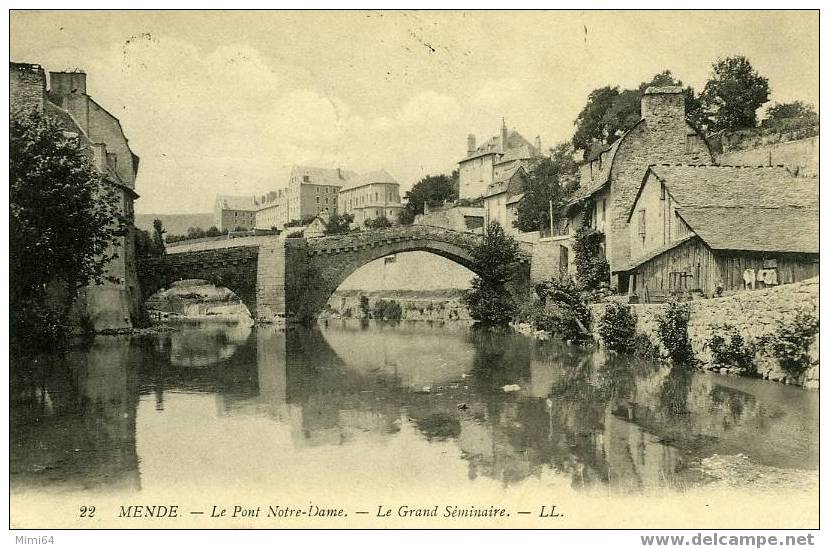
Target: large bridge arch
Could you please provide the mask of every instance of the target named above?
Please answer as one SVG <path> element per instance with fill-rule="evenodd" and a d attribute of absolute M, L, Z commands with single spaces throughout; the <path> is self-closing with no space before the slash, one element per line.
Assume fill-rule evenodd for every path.
<path fill-rule="evenodd" d="M 387 231 L 304 240 L 287 240 L 285 253 L 286 263 L 285 281 L 287 314 L 301 321 L 309 321 L 316 318 L 323 310 L 330 297 L 345 280 L 363 266 L 389 255 L 419 251 L 431 253 L 443 257 L 464 267 L 476 274 L 480 274 L 479 267 L 471 254 L 471 249 L 480 242 L 481 236 L 472 234 L 428 227 L 415 227 L 391 229 Z M 523 257 L 516 278 L 516 286 L 526 286 L 529 280 L 529 262 L 527 257 Z"/>

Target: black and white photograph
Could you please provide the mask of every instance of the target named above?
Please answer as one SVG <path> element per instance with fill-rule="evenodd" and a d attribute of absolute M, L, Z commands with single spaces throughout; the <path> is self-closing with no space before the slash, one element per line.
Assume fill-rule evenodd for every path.
<path fill-rule="evenodd" d="M 403 529 L 689 530 L 683 539 L 628 539 L 634 545 L 707 545 L 691 536 L 720 531 L 713 545 L 728 545 L 726 529 L 786 530 L 768 545 L 811 546 L 819 522 L 819 10 L 89 10 L 50 10 L 9 9 L 8 467 L 9 527 L 15 544 L 48 544 L 47 530 Z"/>

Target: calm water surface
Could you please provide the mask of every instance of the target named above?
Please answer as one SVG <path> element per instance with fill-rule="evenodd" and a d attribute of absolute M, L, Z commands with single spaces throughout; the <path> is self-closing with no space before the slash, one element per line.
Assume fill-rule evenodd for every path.
<path fill-rule="evenodd" d="M 101 338 L 62 359 L 43 358 L 14 372 L 11 396 L 11 478 L 13 492 L 120 491 L 254 489 L 337 491 L 358 488 L 402 493 L 421 487 L 465 491 L 480 487 L 510 490 L 528 483 L 564 486 L 587 493 L 651 493 L 683 491 L 710 481 L 697 465 L 709 456 L 742 454 L 758 465 L 787 469 L 817 470 L 817 393 L 761 381 L 698 373 L 502 333 L 480 332 L 461 324 L 406 323 L 391 325 L 335 320 L 313 329 L 292 330 L 219 324 L 188 325 L 175 332 L 148 336 Z M 503 391 L 510 384 L 521 389 Z"/>

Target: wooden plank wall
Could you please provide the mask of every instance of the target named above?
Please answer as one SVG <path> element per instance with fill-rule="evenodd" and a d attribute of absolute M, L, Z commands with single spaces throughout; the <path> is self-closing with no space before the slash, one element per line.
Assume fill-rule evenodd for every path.
<path fill-rule="evenodd" d="M 670 290 L 671 272 L 683 272 L 690 273 L 693 277 L 687 279 L 687 289 L 701 289 L 705 295 L 710 295 L 714 290 L 717 278 L 717 264 L 712 252 L 699 238 L 693 238 L 659 255 L 636 268 L 636 286 L 633 290 L 640 294 L 646 286 L 650 290 Z"/>
<path fill-rule="evenodd" d="M 725 290 L 740 290 L 744 289 L 743 273 L 745 269 L 753 269 L 757 271 L 764 268 L 764 260 L 773 259 L 777 260 L 778 282 L 782 284 L 797 282 L 819 275 L 819 265 L 817 261 L 817 254 L 769 254 L 765 255 L 759 253 L 719 251 L 715 255 Z"/>

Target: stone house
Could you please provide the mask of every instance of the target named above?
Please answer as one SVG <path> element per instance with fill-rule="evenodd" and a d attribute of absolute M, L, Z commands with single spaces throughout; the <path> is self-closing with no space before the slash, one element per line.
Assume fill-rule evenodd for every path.
<path fill-rule="evenodd" d="M 257 200 L 252 196 L 217 195 L 214 206 L 215 226 L 221 231 L 233 231 L 238 229 L 245 230 L 253 229 L 256 225 L 256 214 L 258 207 Z"/>
<path fill-rule="evenodd" d="M 459 206 L 453 202 L 445 205 L 435 206 L 430 206 L 424 203 L 424 214 L 419 214 L 415 217 L 414 224 L 419 225 L 425 225 L 445 228 L 461 232 L 468 232 L 483 233 L 485 218 L 485 211 L 483 207 Z"/>
<path fill-rule="evenodd" d="M 355 225 L 362 226 L 367 220 L 385 217 L 393 224 L 399 223 L 399 215 L 403 207 L 400 198 L 399 184 L 385 169 L 352 177 L 340 188 L 337 197 L 337 210 L 342 214 L 353 214 Z"/>
<path fill-rule="evenodd" d="M 582 166 L 579 175 L 581 188 L 565 207 L 566 223 L 561 231 L 570 237 L 559 238 L 558 246 L 567 248 L 572 257 L 573 236 L 580 227 L 589 224 L 605 234 L 604 252 L 609 262 L 613 284 L 623 293 L 628 291 L 627 267 L 631 261 L 628 214 L 649 165 L 662 163 L 713 164 L 714 160 L 709 146 L 701 133 L 685 119 L 684 93 L 681 87 L 648 87 L 641 100 L 641 118 L 611 145 Z M 574 274 L 572 262 L 566 270 Z"/>
<path fill-rule="evenodd" d="M 292 169 L 286 191 L 286 201 L 288 221 L 307 219 L 319 215 L 324 212 L 326 216 L 331 214 L 338 213 L 337 196 L 339 189 L 349 181 L 357 176 L 355 172 L 339 169 L 341 168 L 331 169 L 295 165 Z"/>
<path fill-rule="evenodd" d="M 274 228 L 282 230 L 288 221 L 285 190 L 279 189 L 261 197 L 258 201 L 257 209 L 255 215 L 255 228 L 260 229 L 269 229 Z"/>
<path fill-rule="evenodd" d="M 749 167 L 663 164 L 649 167 L 628 212 L 630 264 L 620 269 L 630 280 L 628 291 L 646 300 L 680 292 L 696 292 L 709 297 L 719 293 L 787 284 L 809 279 L 819 274 L 819 208 L 817 179 L 796 177 L 784 167 Z"/>
<path fill-rule="evenodd" d="M 493 184 L 507 172 L 514 170 L 518 165 L 527 166 L 534 159 L 542 156 L 540 138 L 536 136 L 535 145 L 532 144 L 516 131 L 508 131 L 503 119 L 500 134 L 489 139 L 480 146 L 476 146 L 476 137 L 472 134 L 468 135 L 467 146 L 467 156 L 458 162 L 459 170 L 459 198 L 464 199 L 476 199 L 485 194 L 489 185 Z"/>
<path fill-rule="evenodd" d="M 524 191 L 528 176 L 525 167 L 519 164 L 509 170 L 500 172 L 495 178 L 494 182 L 488 186 L 484 197 L 485 227 L 491 222 L 497 222 L 502 226 L 506 234 L 515 235 L 521 232 L 513 226 L 517 218 L 517 207 L 524 195 Z"/>
<path fill-rule="evenodd" d="M 96 330 L 128 328 L 140 317 L 143 302 L 137 278 L 134 236 L 134 202 L 138 197 L 135 187 L 140 158 L 133 153 L 119 120 L 87 94 L 87 74 L 81 71 L 50 72 L 48 90 L 45 70 L 38 64 L 11 62 L 10 67 L 10 110 L 12 114 L 32 110 L 40 111 L 58 122 L 68 136 L 77 138 L 88 150 L 92 164 L 118 192 L 122 212 L 128 223 L 117 249 L 117 257 L 108 263 L 105 276 L 112 279 L 100 285 L 88 286 L 80 291 L 76 304 L 77 313 L 88 318 Z"/>

